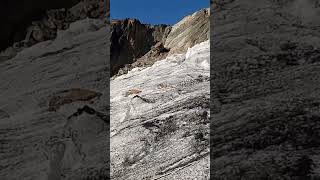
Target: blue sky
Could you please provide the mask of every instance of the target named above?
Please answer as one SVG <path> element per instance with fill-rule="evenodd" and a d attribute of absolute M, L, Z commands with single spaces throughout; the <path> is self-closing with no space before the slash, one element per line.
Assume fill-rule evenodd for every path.
<path fill-rule="evenodd" d="M 111 19 L 138 18 L 142 23 L 153 24 L 175 24 L 184 17 L 193 13 L 194 12 L 203 8 L 209 7 L 210 1 L 211 0 L 153 0 L 110 0 Z"/>

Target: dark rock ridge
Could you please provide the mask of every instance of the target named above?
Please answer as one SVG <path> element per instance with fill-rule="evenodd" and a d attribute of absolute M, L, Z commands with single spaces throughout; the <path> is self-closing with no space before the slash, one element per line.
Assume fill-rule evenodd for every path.
<path fill-rule="evenodd" d="M 117 76 L 119 76 L 128 73 L 128 71 L 129 71 L 136 67 L 148 67 L 152 65 L 157 61 L 160 60 L 165 59 L 170 51 L 170 50 L 165 48 L 162 42 L 158 42 L 158 43 L 151 47 L 151 50 L 140 58 L 131 64 L 127 64 L 117 72 Z"/>
<path fill-rule="evenodd" d="M 63 0 L 49 1 L 35 0 L 31 3 L 26 0 L 5 0 L 0 2 L 0 13 L 1 21 L 3 25 L 1 28 L 0 43 L 1 41 L 0 48 L 1 50 L 7 47 L 16 41 L 21 40 L 21 38 L 24 38 L 24 32 L 29 24 L 34 20 L 38 18 L 47 10 L 52 9 L 56 9 L 64 7 L 64 8 L 68 8 L 76 4 L 80 0 L 71 0 L 67 1 Z"/>
<path fill-rule="evenodd" d="M 166 38 L 170 31 L 171 27 L 166 25 L 156 25 L 154 26 L 146 24 L 142 24 L 139 20 L 135 19 L 127 19 L 123 20 L 113 20 L 111 24 L 112 28 L 111 35 L 111 65 L 112 63 L 111 72 L 112 75 L 116 74 L 120 68 L 121 68 L 126 64 L 130 64 L 134 62 L 139 58 L 146 54 L 149 50 L 150 51 L 152 46 L 159 42 L 164 42 Z"/>
<path fill-rule="evenodd" d="M 50 40 L 54 39 L 57 35 L 57 31 L 67 29 L 72 22 L 86 18 L 107 18 L 110 9 L 106 9 L 108 1 L 104 0 L 77 0 L 72 3 L 67 3 L 63 4 L 62 2 L 58 1 L 54 4 L 49 3 L 44 6 L 38 5 L 39 6 L 26 7 L 29 13 L 25 12 L 15 15 L 17 18 L 16 20 L 9 23 L 4 27 L 2 35 L 7 35 L 3 37 L 1 35 L 0 38 L 3 40 L 0 49 L 10 46 L 6 51 L 1 54 L 0 60 L 11 58 L 24 48 L 29 47 L 39 42 Z M 15 6 L 14 2 L 13 4 L 6 4 L 10 8 L 14 8 L 10 6 Z"/>
<path fill-rule="evenodd" d="M 283 0 L 273 1 L 237 0 L 221 1 L 212 1 L 211 48 L 211 73 L 212 84 L 211 99 L 215 102 L 211 108 L 211 149 L 212 179 L 258 179 L 301 180 L 319 179 L 320 175 L 320 79 L 320 34 L 319 30 L 320 22 L 320 11 L 318 1 L 306 0 Z"/>

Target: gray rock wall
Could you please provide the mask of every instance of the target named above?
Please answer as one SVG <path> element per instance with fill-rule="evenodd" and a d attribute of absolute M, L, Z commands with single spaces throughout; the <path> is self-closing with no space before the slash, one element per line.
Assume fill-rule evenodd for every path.
<path fill-rule="evenodd" d="M 146 54 L 146 53 L 152 49 L 150 48 L 158 42 L 162 42 L 166 37 L 168 30 L 169 26 L 165 25 L 161 25 L 153 26 L 147 24 L 143 24 L 138 21 L 140 20 L 132 19 L 126 19 L 124 20 L 115 20 L 112 22 L 111 41 L 111 75 L 115 75 L 120 68 L 124 67 L 124 65 L 133 63 L 139 58 Z"/>

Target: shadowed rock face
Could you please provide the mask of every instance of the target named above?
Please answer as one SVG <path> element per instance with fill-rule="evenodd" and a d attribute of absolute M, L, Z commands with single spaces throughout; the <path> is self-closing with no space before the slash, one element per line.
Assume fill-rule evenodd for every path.
<path fill-rule="evenodd" d="M 109 4 L 109 0 L 84 0 L 80 2 L 80 0 L 66 1 L 55 1 L 51 2 L 39 1 L 34 1 L 31 3 L 24 2 L 23 0 L 16 0 L 7 2 L 0 2 L 1 18 L 5 18 L 2 22 L 6 25 L 2 27 L 0 37 L 0 50 L 13 46 L 12 51 L 18 51 L 24 47 L 28 47 L 36 43 L 48 40 L 54 39 L 58 30 L 64 30 L 68 28 L 69 24 L 77 20 L 83 19 L 87 17 L 92 18 L 103 18 L 108 17 L 109 11 L 107 4 Z M 14 56 L 15 52 L 12 52 L 12 56 Z"/>
<path fill-rule="evenodd" d="M 126 64 L 130 64 L 134 62 L 148 52 L 151 48 L 154 45 L 158 42 L 163 42 L 167 35 L 170 30 L 170 27 L 166 25 L 161 25 L 153 26 L 145 24 L 140 23 L 137 19 L 126 19 L 124 20 L 115 20 L 112 22 L 111 43 L 111 64 L 112 66 L 111 71 L 111 75 L 116 74 L 118 70 Z"/>
<path fill-rule="evenodd" d="M 0 50 L 4 49 L 15 42 L 24 38 L 24 34 L 27 27 L 32 21 L 40 17 L 45 11 L 50 9 L 67 8 L 78 3 L 79 0 L 62 0 L 50 1 L 36 0 L 31 2 L 26 0 L 5 0 L 0 2 L 0 16 L 2 24 L 0 38 Z"/>
<path fill-rule="evenodd" d="M 211 48 L 211 72 L 212 84 L 211 99 L 215 102 L 211 108 L 211 132 L 212 158 L 211 179 L 256 179 L 312 179 L 319 179 L 320 171 L 320 122 L 320 60 L 320 34 L 319 30 L 320 20 L 320 10 L 317 1 L 288 0 L 272 1 L 239 0 L 219 1 L 212 1 Z"/>
<path fill-rule="evenodd" d="M 151 50 L 140 58 L 131 64 L 127 64 L 122 68 L 118 71 L 116 75 L 119 76 L 127 73 L 134 68 L 139 67 L 147 67 L 153 65 L 156 61 L 161 60 L 167 57 L 168 53 L 169 53 L 169 49 L 166 49 L 161 42 L 158 42 L 158 43 L 151 47 Z"/>

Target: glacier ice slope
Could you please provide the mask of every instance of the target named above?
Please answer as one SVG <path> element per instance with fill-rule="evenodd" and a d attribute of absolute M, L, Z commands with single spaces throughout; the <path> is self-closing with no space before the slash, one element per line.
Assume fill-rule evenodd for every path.
<path fill-rule="evenodd" d="M 210 56 L 209 41 L 205 41 L 188 49 L 187 54 L 175 54 L 170 56 L 163 60 L 156 62 L 153 66 L 146 68 L 136 68 L 123 75 L 111 80 L 110 89 L 111 87 L 111 108 L 110 112 L 111 116 L 111 178 L 117 179 L 209 179 L 209 112 L 209 72 Z"/>
<path fill-rule="evenodd" d="M 110 93 L 106 91 L 108 78 L 106 75 L 108 71 L 106 57 L 109 56 L 108 45 L 109 27 L 102 26 L 94 20 L 86 19 L 75 23 L 68 30 L 60 32 L 56 40 L 39 43 L 22 51 L 15 57 L 0 64 L 0 145 L 1 149 L 0 156 L 0 178 L 9 180 L 18 179 L 31 179 L 35 180 L 52 179 L 95 179 L 99 177 L 107 176 L 108 156 L 106 152 L 108 145 L 107 126 L 98 115 L 79 110 L 86 105 L 103 114 L 107 114 L 107 99 Z M 52 109 L 49 105 L 55 105 Z"/>

